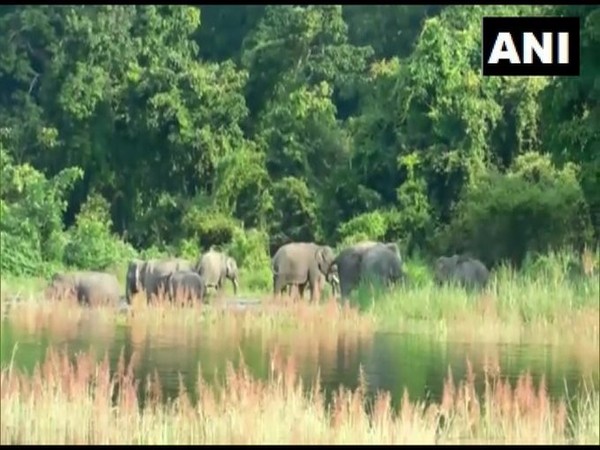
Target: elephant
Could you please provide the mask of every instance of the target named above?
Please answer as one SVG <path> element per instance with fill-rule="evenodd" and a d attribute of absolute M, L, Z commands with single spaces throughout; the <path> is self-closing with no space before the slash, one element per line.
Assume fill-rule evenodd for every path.
<path fill-rule="evenodd" d="M 206 285 L 204 280 L 197 272 L 189 270 L 181 270 L 169 274 L 164 281 L 165 286 L 171 301 L 174 301 L 178 293 L 183 294 L 186 298 L 186 300 L 192 301 L 195 299 L 202 302 L 206 296 Z"/>
<path fill-rule="evenodd" d="M 165 288 L 164 283 L 164 277 L 174 272 L 184 270 L 192 270 L 192 265 L 188 260 L 177 258 L 161 259 L 163 260 L 154 259 L 146 261 L 136 260 L 129 261 L 128 269 L 126 279 L 126 302 L 131 305 L 131 295 L 144 290 L 148 300 L 154 295 L 159 295 L 161 288 Z"/>
<path fill-rule="evenodd" d="M 325 283 L 329 283 L 332 289 L 332 295 L 335 297 L 339 291 L 339 279 L 336 273 L 330 271 L 327 276 L 319 272 L 318 285 L 318 289 L 321 293 L 325 284 Z M 299 294 L 300 298 L 303 298 L 305 289 L 308 284 L 308 282 L 298 285 Z M 288 294 L 291 295 L 293 294 L 292 290 L 293 285 L 288 285 Z"/>
<path fill-rule="evenodd" d="M 397 246 L 395 244 L 387 245 L 383 244 L 370 247 L 362 256 L 360 264 L 360 268 L 361 280 L 369 279 L 374 280 L 376 279 L 388 286 L 393 283 L 399 282 L 404 279 L 405 275 L 402 267 L 402 263 Z"/>
<path fill-rule="evenodd" d="M 437 284 L 441 285 L 447 282 L 455 281 L 460 285 L 466 288 L 482 288 L 486 286 L 489 279 L 489 272 L 485 265 L 480 261 L 476 259 L 467 256 L 454 254 L 450 257 L 442 256 L 437 259 L 435 263 L 434 277 Z"/>
<path fill-rule="evenodd" d="M 206 287 L 213 287 L 219 291 L 223 288 L 223 283 L 226 278 L 230 280 L 233 286 L 234 295 L 237 295 L 239 284 L 239 270 L 235 259 L 229 256 L 225 253 L 211 249 L 202 255 L 195 266 L 195 270 L 205 281 Z"/>
<path fill-rule="evenodd" d="M 335 256 L 332 248 L 326 245 L 321 245 L 310 242 L 294 242 L 282 245 L 272 258 L 273 286 L 273 291 L 274 295 L 281 294 L 286 287 L 290 285 L 298 286 L 303 291 L 307 284 L 310 288 L 310 301 L 317 300 L 320 295 L 320 279 L 321 275 L 330 280 L 334 280 L 330 274 L 331 266 Z"/>
<path fill-rule="evenodd" d="M 59 274 L 54 274 L 51 280 L 48 292 L 53 296 L 59 295 L 75 295 L 79 303 L 87 305 L 110 304 L 108 305 L 117 306 L 122 298 L 120 285 L 116 276 L 105 272 L 91 271 L 75 271 Z"/>
<path fill-rule="evenodd" d="M 381 254 L 380 258 L 386 259 L 388 263 L 392 264 L 392 270 L 397 265 L 399 260 L 401 265 L 400 251 L 396 243 L 384 243 L 372 241 L 362 241 L 343 250 L 338 254 L 331 266 L 337 268 L 340 290 L 340 295 L 342 299 L 347 298 L 353 289 L 357 287 L 362 278 L 363 270 L 370 272 L 384 271 L 388 268 L 384 262 L 379 262 L 376 256 L 371 256 L 364 265 L 361 264 L 364 256 L 371 250 L 376 247 L 383 247 L 389 250 L 397 256 L 398 260 L 392 258 L 386 253 L 375 253 L 374 255 Z"/>
<path fill-rule="evenodd" d="M 125 296 L 127 304 L 130 305 L 131 301 L 132 295 L 142 290 L 141 281 L 141 270 L 145 262 L 145 261 L 138 259 L 134 259 L 129 262 L 126 274 L 125 291 Z"/>

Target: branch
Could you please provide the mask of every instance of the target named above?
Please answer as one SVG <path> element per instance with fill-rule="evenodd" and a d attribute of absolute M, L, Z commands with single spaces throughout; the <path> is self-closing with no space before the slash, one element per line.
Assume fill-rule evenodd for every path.
<path fill-rule="evenodd" d="M 34 77 L 30 83 L 28 93 L 28 95 L 31 95 L 31 93 L 38 79 L 40 74 L 36 72 Z"/>

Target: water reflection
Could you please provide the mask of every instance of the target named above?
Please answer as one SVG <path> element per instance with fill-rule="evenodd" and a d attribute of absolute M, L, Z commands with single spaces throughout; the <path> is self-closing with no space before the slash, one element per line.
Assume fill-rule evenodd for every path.
<path fill-rule="evenodd" d="M 61 348 L 67 345 L 70 352 L 87 351 L 92 347 L 99 358 L 107 352 L 114 368 L 122 351 L 127 361 L 135 355 L 135 375 L 144 380 L 156 370 L 167 396 L 175 396 L 178 392 L 180 372 L 190 394 L 195 397 L 198 369 L 209 382 L 215 376 L 223 377 L 228 360 L 238 365 L 242 359 L 253 376 L 267 378 L 272 364 L 282 364 L 275 359 L 293 356 L 298 371 L 309 388 L 318 372 L 327 394 L 341 386 L 353 389 L 359 386 L 359 367 L 363 368 L 368 393 L 383 389 L 391 392 L 393 404 L 398 404 L 405 387 L 411 399 L 440 400 L 446 376 L 450 367 L 454 380 L 463 379 L 467 372 L 467 359 L 475 372 L 477 385 L 482 386 L 484 371 L 501 373 L 514 379 L 528 369 L 532 374 L 536 385 L 544 374 L 549 392 L 552 396 L 563 395 L 566 386 L 573 395 L 584 378 L 593 383 L 597 390 L 599 379 L 598 357 L 577 355 L 567 348 L 537 345 L 506 345 L 442 342 L 419 335 L 386 333 L 353 333 L 328 330 L 317 333 L 307 333 L 298 329 L 285 332 L 249 330 L 230 324 L 216 330 L 164 325 L 158 330 L 141 321 L 119 327 L 92 315 L 80 319 L 75 327 L 62 327 L 51 323 L 40 332 L 34 325 L 22 327 L 5 320 L 2 325 L 2 363 L 6 364 L 14 357 L 13 364 L 30 369 L 44 356 L 46 348 L 51 345 Z M 13 356 L 13 349 L 17 342 L 19 347 Z"/>

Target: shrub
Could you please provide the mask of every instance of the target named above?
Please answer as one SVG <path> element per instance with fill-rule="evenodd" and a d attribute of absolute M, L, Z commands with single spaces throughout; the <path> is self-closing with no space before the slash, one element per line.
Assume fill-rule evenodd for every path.
<path fill-rule="evenodd" d="M 5 149 L 0 147 L 0 166 L 2 166 L 0 184 L 0 212 L 2 219 L 0 225 L 0 270 L 4 273 L 22 275 L 49 274 L 61 262 L 66 241 L 63 231 L 62 215 L 67 205 L 66 196 L 76 181 L 84 173 L 78 168 L 66 168 L 50 179 L 28 164 L 19 165 L 14 163 L 12 158 Z"/>
<path fill-rule="evenodd" d="M 249 290 L 254 291 L 266 291 L 271 288 L 272 278 L 270 259 L 268 251 L 269 240 L 268 235 L 264 231 L 253 229 L 246 231 L 240 229 L 236 229 L 231 243 L 227 249 L 228 254 L 235 258 L 242 273 L 240 283 Z"/>
<path fill-rule="evenodd" d="M 226 245 L 232 241 L 235 230 L 239 228 L 239 225 L 235 219 L 220 212 L 209 206 L 198 204 L 190 205 L 183 218 L 183 231 L 188 238 L 196 240 L 200 248 L 207 249 L 213 246 L 217 246 Z"/>
<path fill-rule="evenodd" d="M 576 167 L 570 164 L 560 169 L 555 168 L 546 156 L 528 153 L 517 158 L 507 175 L 491 172 L 466 190 L 456 209 L 456 215 L 449 227 L 442 231 L 439 242 L 441 253 L 468 252 L 479 257 L 490 266 L 502 260 L 508 260 L 520 267 L 527 252 L 540 253 L 565 247 L 581 247 L 591 239 L 591 226 L 585 200 L 576 176 Z"/>
<path fill-rule="evenodd" d="M 69 241 L 65 249 L 65 256 L 64 261 L 66 265 L 89 270 L 102 270 L 136 256 L 135 250 L 130 246 L 111 233 L 112 222 L 110 218 L 108 202 L 100 195 L 92 194 L 82 208 L 76 219 L 76 224 L 68 231 Z"/>
<path fill-rule="evenodd" d="M 362 214 L 357 216 L 340 226 L 338 231 L 342 245 L 347 246 L 365 240 L 381 240 L 385 237 L 387 230 L 387 218 L 385 212 L 377 211 Z"/>

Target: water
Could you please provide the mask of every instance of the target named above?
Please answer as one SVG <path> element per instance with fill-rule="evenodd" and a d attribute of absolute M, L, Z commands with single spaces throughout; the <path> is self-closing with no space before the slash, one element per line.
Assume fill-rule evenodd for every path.
<path fill-rule="evenodd" d="M 171 332 L 153 333 L 125 325 L 102 325 L 92 320 L 65 333 L 42 331 L 30 331 L 5 319 L 1 331 L 1 361 L 3 366 L 12 361 L 14 366 L 31 371 L 37 362 L 42 360 L 49 345 L 59 349 L 67 348 L 70 353 L 92 349 L 100 359 L 107 352 L 113 369 L 123 349 L 126 361 L 136 353 L 135 375 L 144 380 L 156 370 L 162 383 L 164 393 L 173 398 L 178 393 L 180 372 L 190 394 L 194 397 L 198 369 L 209 383 L 216 374 L 223 374 L 228 360 L 238 365 L 241 356 L 253 377 L 268 377 L 273 351 L 277 348 L 282 355 L 293 355 L 300 375 L 309 387 L 318 372 L 327 395 L 341 386 L 353 389 L 359 386 L 359 369 L 362 365 L 368 393 L 387 389 L 392 395 L 392 402 L 397 405 L 406 387 L 411 400 L 440 400 L 449 368 L 455 381 L 464 379 L 469 359 L 476 377 L 476 382 L 481 386 L 484 367 L 491 362 L 499 364 L 503 375 L 513 381 L 525 371 L 530 371 L 536 385 L 544 374 L 549 394 L 553 397 L 563 396 L 567 390 L 570 397 L 581 389 L 583 378 L 598 388 L 599 373 L 597 360 L 573 354 L 572 348 L 558 346 L 481 344 L 477 343 L 441 342 L 421 335 L 390 333 L 378 333 L 368 336 L 327 334 L 321 337 L 296 334 L 286 339 L 282 333 L 277 336 L 260 332 L 247 333 L 226 331 L 218 334 L 197 332 L 193 334 Z"/>

